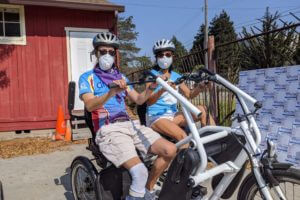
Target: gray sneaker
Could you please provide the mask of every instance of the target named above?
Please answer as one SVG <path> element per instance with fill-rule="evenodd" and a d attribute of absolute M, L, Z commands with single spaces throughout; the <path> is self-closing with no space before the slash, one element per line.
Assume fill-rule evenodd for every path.
<path fill-rule="evenodd" d="M 146 192 L 144 198 L 146 200 L 157 200 L 156 191 L 155 190 L 151 192 L 150 191 L 146 189 Z"/>

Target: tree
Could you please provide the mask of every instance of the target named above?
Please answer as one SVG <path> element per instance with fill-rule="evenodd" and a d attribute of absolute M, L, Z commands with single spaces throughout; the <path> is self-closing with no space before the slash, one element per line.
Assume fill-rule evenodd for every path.
<path fill-rule="evenodd" d="M 204 32 L 205 26 L 206 25 L 202 24 L 199 29 L 195 37 L 194 38 L 193 45 L 191 51 L 194 51 L 200 49 L 204 49 Z"/>
<path fill-rule="evenodd" d="M 242 42 L 242 56 L 241 54 L 242 68 L 245 69 L 249 69 L 266 68 L 275 67 L 294 64 L 296 47 L 295 48 L 296 43 L 295 43 L 297 36 L 295 33 L 295 28 L 292 28 L 278 32 L 268 33 L 260 37 L 256 37 L 253 39 Z M 244 37 L 249 37 L 254 35 L 260 33 L 268 32 L 279 28 L 277 22 L 280 16 L 278 12 L 273 15 L 270 13 L 268 7 L 263 17 L 260 21 L 262 22 L 262 27 L 258 28 L 254 27 L 259 31 L 254 31 L 254 28 L 250 28 L 250 31 L 247 31 L 244 27 L 242 32 Z M 290 25 L 291 23 L 286 24 Z"/>
<path fill-rule="evenodd" d="M 295 41 L 297 42 L 297 44 L 294 56 L 294 60 L 295 64 L 300 64 L 300 33 L 298 33 L 298 35 Z"/>
<path fill-rule="evenodd" d="M 120 60 L 121 70 L 122 72 L 126 72 L 128 67 L 132 67 L 135 60 L 136 60 L 137 56 L 136 54 L 140 51 L 140 48 L 136 47 L 135 41 L 136 41 L 138 36 L 138 32 L 135 31 L 136 26 L 133 22 L 133 18 L 134 17 L 130 16 L 127 18 L 120 17 L 118 23 L 118 34 L 120 42 L 120 46 L 119 50 L 120 54 Z"/>
<path fill-rule="evenodd" d="M 238 80 L 238 73 L 240 69 L 239 56 L 239 49 L 238 44 L 234 44 L 218 48 L 216 48 L 215 54 L 216 58 L 217 72 L 232 82 L 236 83 Z M 209 30 L 209 34 L 214 36 L 215 40 L 215 46 L 228 42 L 237 40 L 237 35 L 234 29 L 233 23 L 230 19 L 229 15 L 223 10 L 219 16 L 215 16 L 212 20 L 210 24 Z"/>
<path fill-rule="evenodd" d="M 188 52 L 181 42 L 174 36 L 171 39 L 172 43 L 173 42 L 175 46 L 174 58 L 175 56 L 174 63 L 174 70 L 179 72 L 183 71 L 181 69 L 182 65 L 181 67 L 182 64 L 178 58 L 183 57 L 181 56 L 187 55 Z"/>
<path fill-rule="evenodd" d="M 136 62 L 135 67 L 142 68 L 148 68 L 152 66 L 153 64 L 150 57 L 145 56 L 141 56 L 136 58 Z"/>

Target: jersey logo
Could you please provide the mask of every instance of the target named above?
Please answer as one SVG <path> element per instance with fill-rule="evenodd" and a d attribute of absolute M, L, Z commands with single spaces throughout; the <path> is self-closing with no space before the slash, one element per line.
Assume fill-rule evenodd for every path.
<path fill-rule="evenodd" d="M 97 85 L 98 88 L 103 88 L 104 86 L 105 85 L 101 82 L 100 81 Z"/>
<path fill-rule="evenodd" d="M 88 86 L 83 82 L 82 84 L 81 82 L 80 88 L 81 90 L 88 89 Z"/>

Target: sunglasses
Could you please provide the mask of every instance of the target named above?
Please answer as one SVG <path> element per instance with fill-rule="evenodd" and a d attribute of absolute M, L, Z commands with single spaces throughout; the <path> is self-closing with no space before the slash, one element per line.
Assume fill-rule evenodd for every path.
<path fill-rule="evenodd" d="M 173 56 L 173 54 L 168 52 L 169 53 L 158 53 L 157 56 L 159 58 L 161 58 L 165 56 L 169 58 Z"/>
<path fill-rule="evenodd" d="M 107 53 L 112 56 L 115 56 L 116 52 L 113 50 L 108 50 L 104 49 L 106 50 L 98 50 L 100 53 L 100 55 L 106 55 Z"/>

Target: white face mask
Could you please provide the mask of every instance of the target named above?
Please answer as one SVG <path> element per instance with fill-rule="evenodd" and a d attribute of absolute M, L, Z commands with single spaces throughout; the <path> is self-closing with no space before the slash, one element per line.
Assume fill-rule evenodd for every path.
<path fill-rule="evenodd" d="M 105 71 L 109 70 L 109 68 L 110 70 L 114 62 L 114 57 L 108 54 L 104 54 L 106 55 L 100 56 L 99 61 L 99 65 L 100 69 L 101 69 Z"/>
<path fill-rule="evenodd" d="M 172 57 L 168 57 L 164 56 L 165 57 L 159 58 L 157 59 L 157 63 L 161 69 L 168 69 L 172 63 L 173 62 L 173 58 Z"/>

